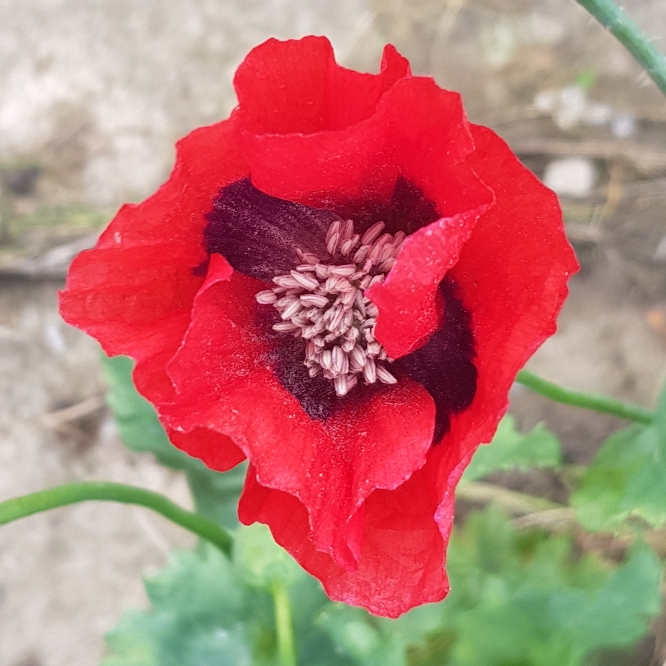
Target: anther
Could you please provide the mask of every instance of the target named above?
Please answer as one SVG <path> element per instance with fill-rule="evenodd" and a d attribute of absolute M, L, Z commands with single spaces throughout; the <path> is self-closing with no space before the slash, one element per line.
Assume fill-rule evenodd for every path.
<path fill-rule="evenodd" d="M 302 305 L 299 300 L 292 300 L 285 308 L 281 314 L 281 318 L 284 320 L 291 319 L 295 315 L 301 310 Z"/>
<path fill-rule="evenodd" d="M 377 374 L 377 378 L 382 382 L 386 384 L 393 384 L 397 383 L 397 379 L 387 370 L 382 366 L 377 366 L 376 369 Z"/>
<path fill-rule="evenodd" d="M 307 252 L 302 255 L 301 259 L 305 264 L 314 265 L 320 264 L 320 260 L 318 256 Z"/>
<path fill-rule="evenodd" d="M 346 375 L 339 375 L 334 380 L 334 387 L 337 395 L 341 397 L 345 395 L 349 392 L 350 388 L 349 382 Z"/>
<path fill-rule="evenodd" d="M 347 265 L 331 266 L 329 269 L 329 274 L 332 275 L 342 277 L 348 277 L 354 274 L 357 270 L 356 264 L 345 264 Z"/>
<path fill-rule="evenodd" d="M 378 342 L 374 341 L 376 342 L 369 342 L 367 345 L 367 351 L 368 355 L 377 355 L 381 352 L 381 347 Z"/>
<path fill-rule="evenodd" d="M 343 366 L 348 364 L 344 361 L 346 361 L 346 355 L 343 351 L 340 346 L 335 346 L 331 351 L 331 370 L 334 374 L 338 375 L 343 373 Z"/>
<path fill-rule="evenodd" d="M 363 375 L 366 382 L 371 383 L 375 383 L 377 376 L 377 369 L 373 358 L 367 357 L 365 361 L 363 368 Z"/>
<path fill-rule="evenodd" d="M 292 270 L 291 273 L 292 278 L 304 288 L 311 291 L 315 289 L 319 286 L 319 283 L 314 277 L 306 275 L 295 270 Z"/>
<path fill-rule="evenodd" d="M 354 223 L 351 219 L 345 221 L 342 226 L 342 239 L 345 240 L 351 239 L 354 233 Z"/>
<path fill-rule="evenodd" d="M 404 242 L 406 235 L 404 231 L 398 231 L 393 238 L 392 246 L 396 252 L 400 250 Z"/>
<path fill-rule="evenodd" d="M 369 245 L 362 245 L 356 252 L 353 257 L 353 260 L 358 264 L 359 264 L 365 261 L 369 253 L 370 249 Z"/>
<path fill-rule="evenodd" d="M 327 327 L 331 333 L 336 332 L 343 320 L 345 313 L 344 309 L 338 306 L 338 308 L 332 318 Z"/>
<path fill-rule="evenodd" d="M 255 297 L 258 303 L 266 305 L 273 304 L 277 301 L 277 295 L 274 291 L 270 290 L 266 290 L 256 293 Z"/>
<path fill-rule="evenodd" d="M 335 234 L 339 234 L 341 232 L 342 224 L 341 220 L 337 220 L 332 223 L 327 231 L 326 238 L 326 243 L 328 243 Z"/>
<path fill-rule="evenodd" d="M 379 221 L 371 226 L 363 235 L 361 239 L 361 245 L 371 245 L 375 239 L 379 237 L 385 226 L 385 224 L 383 221 Z"/>
<path fill-rule="evenodd" d="M 352 304 L 356 299 L 356 290 L 348 290 L 342 294 L 341 302 L 344 306 L 348 306 Z"/>
<path fill-rule="evenodd" d="M 355 339 L 345 339 L 341 346 L 342 350 L 346 353 L 350 353 L 356 344 L 356 343 Z"/>
<path fill-rule="evenodd" d="M 274 331 L 281 332 L 293 332 L 299 330 L 299 326 L 289 321 L 284 321 L 276 323 L 272 327 Z"/>
<path fill-rule="evenodd" d="M 344 257 L 348 256 L 350 252 L 354 249 L 358 241 L 358 235 L 349 239 L 345 240 L 341 243 L 340 248 L 340 252 Z"/>
<path fill-rule="evenodd" d="M 324 308 L 329 304 L 329 300 L 326 296 L 313 294 L 305 294 L 300 296 L 300 300 L 303 305 L 309 306 L 313 306 L 317 308 Z"/>
<path fill-rule="evenodd" d="M 340 238 L 340 234 L 335 232 L 327 242 L 327 250 L 329 254 L 334 255 L 336 251 Z"/>
<path fill-rule="evenodd" d="M 395 259 L 391 257 L 385 260 L 378 266 L 378 270 L 384 273 L 388 273 L 391 269 L 395 263 Z"/>
<path fill-rule="evenodd" d="M 320 360 L 320 364 L 324 370 L 330 370 L 332 366 L 332 350 L 324 350 L 321 355 Z"/>
<path fill-rule="evenodd" d="M 291 275 L 285 275 L 281 276 L 273 277 L 273 282 L 279 286 L 289 288 L 287 289 L 297 288 L 301 286 Z"/>

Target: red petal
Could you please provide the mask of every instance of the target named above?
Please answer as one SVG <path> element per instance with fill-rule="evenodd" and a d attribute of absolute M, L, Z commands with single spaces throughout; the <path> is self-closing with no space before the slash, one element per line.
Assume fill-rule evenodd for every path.
<path fill-rule="evenodd" d="M 386 197 L 391 192 L 383 191 L 391 182 L 375 171 L 377 153 L 382 146 L 385 127 L 376 124 L 368 127 L 364 121 L 372 115 L 383 94 L 399 79 L 410 75 L 408 62 L 391 47 L 385 48 L 381 73 L 377 75 L 363 74 L 342 68 L 335 61 L 330 44 L 326 38 L 309 37 L 296 41 L 281 42 L 271 40 L 253 50 L 239 68 L 235 80 L 236 91 L 240 102 L 239 117 L 244 130 L 241 137 L 244 155 L 251 165 L 253 183 L 264 192 L 276 197 L 314 206 L 326 199 L 326 193 L 333 192 L 352 199 L 363 191 L 363 183 L 367 191 L 375 187 Z M 321 179 L 312 171 L 324 168 Z"/>
<path fill-rule="evenodd" d="M 373 113 L 381 95 L 397 80 L 410 75 L 409 63 L 390 45 L 385 48 L 380 75 L 365 74 L 344 68 L 336 63 L 330 42 L 324 37 L 309 36 L 299 40 L 279 41 L 272 38 L 252 50 L 237 70 L 234 83 L 240 106 L 240 112 L 245 129 L 256 134 L 310 133 L 325 130 L 338 130 L 363 120 Z"/>
<path fill-rule="evenodd" d="M 459 440 L 463 457 L 469 454 L 478 443 L 490 440 L 508 404 L 508 392 L 517 372 L 544 340 L 555 332 L 557 315 L 568 292 L 567 281 L 578 269 L 578 263 L 565 235 L 560 208 L 556 196 L 533 176 L 494 132 L 485 128 L 472 126 L 476 148 L 469 160 L 483 181 L 492 184 L 496 199 L 495 204 L 479 220 L 450 275 L 458 284 L 463 305 L 471 314 L 476 346 L 477 390 L 473 403 L 465 412 L 453 417 L 451 430 L 443 442 Z"/>
<path fill-rule="evenodd" d="M 254 294 L 265 284 L 234 272 L 222 256 L 212 255 L 207 280 L 195 300 L 190 327 L 182 346 L 167 369 L 178 394 L 173 405 L 162 405 L 160 411 L 170 427 L 185 433 L 203 426 L 230 438 L 251 460 L 263 485 L 295 495 L 308 509 L 315 548 L 329 553 L 340 566 L 353 570 L 358 556 L 361 516 L 357 514 L 365 499 L 375 488 L 396 488 L 423 464 L 432 440 L 435 413 L 433 399 L 420 385 L 405 379 L 397 385 L 345 401 L 341 410 L 324 422 L 310 420 L 294 397 L 282 387 L 272 372 L 266 333 L 260 326 Z"/>
<path fill-rule="evenodd" d="M 183 434 L 168 428 L 169 439 L 176 447 L 191 456 L 203 460 L 208 468 L 221 472 L 230 470 L 245 459 L 243 452 L 227 437 L 207 428 L 196 428 L 190 432 Z"/>
<path fill-rule="evenodd" d="M 59 296 L 62 318 L 97 338 L 108 355 L 127 354 L 136 360 L 135 378 L 140 391 L 153 402 L 167 399 L 173 391 L 164 370 L 165 364 L 178 347 L 188 324 L 192 301 L 203 280 L 192 272 L 206 257 L 202 240 L 204 217 L 220 187 L 247 174 L 247 169 L 236 148 L 233 123 L 227 122 L 196 130 L 179 142 L 176 163 L 170 178 L 156 193 L 141 204 L 124 206 L 102 235 L 95 248 L 78 256 L 72 264 L 65 289 Z"/>
<path fill-rule="evenodd" d="M 479 184 L 470 172 L 455 174 L 454 181 L 446 180 L 454 166 L 473 149 L 459 95 L 440 90 L 430 79 L 409 79 L 408 64 L 390 46 L 385 50 L 381 73 L 376 76 L 352 72 L 336 65 L 328 40 L 311 37 L 302 40 L 282 43 L 270 40 L 253 51 L 239 68 L 235 82 L 240 103 L 239 118 L 244 131 L 243 147 L 252 169 L 253 183 L 263 191 L 277 197 L 314 205 L 312 194 L 332 193 L 353 199 L 355 195 L 377 193 L 387 197 L 400 169 L 411 180 L 411 172 L 427 181 L 428 189 L 438 190 L 439 198 L 452 204 L 439 211 L 444 215 L 453 215 L 469 208 L 468 196 Z M 319 203 L 332 202 L 320 194 Z"/>
<path fill-rule="evenodd" d="M 350 571 L 338 566 L 329 555 L 316 551 L 310 538 L 307 513 L 303 505 L 292 495 L 267 488 L 256 480 L 251 467 L 239 506 L 239 517 L 245 525 L 257 521 L 268 524 L 277 542 L 287 549 L 308 572 L 320 579 L 328 595 L 334 600 L 361 606 L 378 615 L 396 617 L 417 605 L 442 600 L 448 591 L 448 582 L 444 569 L 444 541 L 433 518 L 437 503 L 426 469 L 416 471 L 408 481 L 395 490 L 377 490 L 370 495 L 364 505 L 360 553 L 357 569 Z"/>
<path fill-rule="evenodd" d="M 397 82 L 382 98 L 378 107 L 375 121 L 391 128 L 386 151 L 402 175 L 421 190 L 426 198 L 434 202 L 441 217 L 450 217 L 490 205 L 493 199 L 491 190 L 483 183 L 466 162 L 474 147 L 460 94 L 440 89 L 431 78 L 414 77 Z"/>
<path fill-rule="evenodd" d="M 440 214 L 447 217 L 487 205 L 492 201 L 492 194 L 463 160 L 474 149 L 458 94 L 439 89 L 431 79 L 407 78 L 398 81 L 381 96 L 374 114 L 364 120 L 338 131 L 324 130 L 308 134 L 257 134 L 246 130 L 240 135 L 243 152 L 252 172 L 252 182 L 262 191 L 273 196 L 317 207 L 333 209 L 337 206 L 349 207 L 349 203 L 387 202 L 392 195 L 398 175 L 402 174 L 435 203 Z"/>
<path fill-rule="evenodd" d="M 399 384 L 363 399 L 352 396 L 345 408 L 326 421 L 324 427 L 327 436 L 317 450 L 298 497 L 308 508 L 314 544 L 317 549 L 331 553 L 337 563 L 350 570 L 355 569 L 359 556 L 361 520 L 353 521 L 355 515 L 371 492 L 376 489 L 395 489 L 416 470 L 422 467 L 431 444 L 434 430 L 435 408 L 431 397 L 420 385 L 404 378 Z M 346 561 L 339 555 L 349 543 L 354 558 Z M 257 467 L 260 482 L 270 487 L 276 487 L 267 480 L 261 469 Z M 341 527 L 351 521 L 350 528 L 356 528 L 356 534 L 350 529 L 341 534 Z"/>
<path fill-rule="evenodd" d="M 384 347 L 391 358 L 397 359 L 421 347 L 440 326 L 443 309 L 439 292 L 439 284 L 447 273 L 457 262 L 463 246 L 471 234 L 480 212 L 476 210 L 448 218 L 443 218 L 417 231 L 406 239 L 394 266 L 384 282 L 374 285 L 364 294 L 379 307 L 375 336 Z"/>

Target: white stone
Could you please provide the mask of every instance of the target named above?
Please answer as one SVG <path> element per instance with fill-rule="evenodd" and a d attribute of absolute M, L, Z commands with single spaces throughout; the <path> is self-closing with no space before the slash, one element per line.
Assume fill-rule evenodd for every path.
<path fill-rule="evenodd" d="M 636 133 L 637 127 L 637 120 L 634 114 L 630 113 L 619 113 L 611 120 L 611 132 L 614 137 L 622 139 L 631 137 Z"/>
<path fill-rule="evenodd" d="M 570 157 L 554 160 L 548 163 L 544 176 L 544 183 L 561 197 L 584 198 L 590 194 L 595 184 L 596 178 L 596 170 L 592 161 L 582 157 Z"/>

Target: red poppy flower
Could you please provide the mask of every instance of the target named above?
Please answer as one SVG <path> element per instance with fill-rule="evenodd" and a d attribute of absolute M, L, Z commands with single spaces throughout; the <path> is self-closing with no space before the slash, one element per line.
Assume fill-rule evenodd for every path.
<path fill-rule="evenodd" d="M 295 42 L 268 41 L 252 51 L 234 77 L 239 104 L 227 121 L 196 130 L 179 143 L 175 169 L 167 182 L 141 205 L 124 206 L 93 248 L 74 261 L 60 302 L 63 318 L 99 339 L 107 354 L 128 354 L 136 360 L 135 379 L 138 390 L 155 405 L 174 445 L 223 472 L 247 457 L 251 463 L 238 511 L 243 522 L 267 522 L 278 542 L 323 583 L 330 597 L 394 617 L 420 603 L 441 600 L 449 589 L 443 563 L 452 520 L 455 485 L 477 446 L 490 440 L 507 406 L 507 393 L 518 369 L 555 328 L 555 318 L 567 293 L 566 281 L 578 266 L 565 238 L 557 198 L 534 178 L 491 130 L 467 123 L 458 94 L 439 89 L 432 79 L 411 76 L 407 61 L 387 45 L 379 75 L 362 74 L 337 66 L 327 39 L 310 37 Z"/>

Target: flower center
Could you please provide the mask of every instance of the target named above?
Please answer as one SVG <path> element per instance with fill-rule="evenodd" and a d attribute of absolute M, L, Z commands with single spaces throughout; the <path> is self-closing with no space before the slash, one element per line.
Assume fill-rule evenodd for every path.
<path fill-rule="evenodd" d="M 301 263 L 288 274 L 273 277 L 274 288 L 256 293 L 257 303 L 273 306 L 280 313 L 281 321 L 272 326 L 275 331 L 303 338 L 306 342 L 304 363 L 309 369 L 310 376 L 322 375 L 332 381 L 337 395 L 344 396 L 362 379 L 367 384 L 378 382 L 393 384 L 398 380 L 385 368 L 392 360 L 374 336 L 378 308 L 363 294 L 372 284 L 382 281 L 392 266 L 405 238 L 404 232 L 382 234 L 385 224 L 378 221 L 361 236 L 354 232 L 354 221 L 334 221 L 326 233 L 326 247 L 331 259 L 324 263 L 318 256 L 300 249 L 296 250 Z"/>

